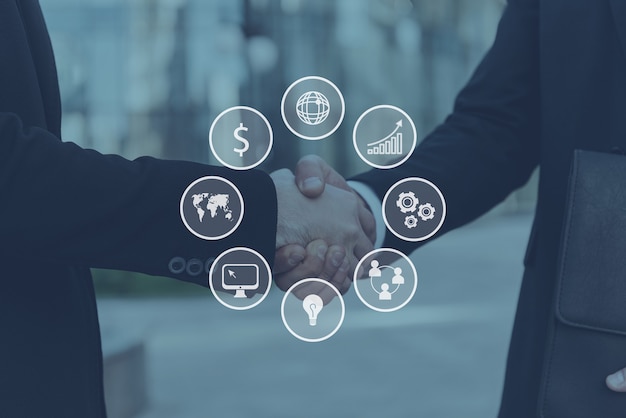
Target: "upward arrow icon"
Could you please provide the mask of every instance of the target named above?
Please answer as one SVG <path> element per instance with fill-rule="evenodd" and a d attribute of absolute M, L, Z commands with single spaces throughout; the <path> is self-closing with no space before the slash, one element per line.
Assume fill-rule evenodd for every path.
<path fill-rule="evenodd" d="M 400 120 L 394 125 L 396 125 L 395 129 L 390 134 L 383 138 L 374 142 L 367 144 L 368 147 L 371 146 L 381 143 L 393 136 L 403 125 L 403 124 L 402 120 Z"/>

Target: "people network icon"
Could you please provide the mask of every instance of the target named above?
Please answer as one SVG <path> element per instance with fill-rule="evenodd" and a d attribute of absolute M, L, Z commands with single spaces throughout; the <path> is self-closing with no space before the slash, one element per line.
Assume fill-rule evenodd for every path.
<path fill-rule="evenodd" d="M 354 279 L 354 286 L 357 296 L 367 307 L 380 312 L 390 312 L 398 310 L 406 305 L 413 297 L 417 287 L 418 277 L 414 264 L 404 253 L 392 248 L 381 248 L 372 251 L 364 256 L 359 262 L 356 269 Z M 359 271 L 367 271 L 366 278 L 359 278 Z"/>
<path fill-rule="evenodd" d="M 378 260 L 374 259 L 370 263 L 369 275 L 371 287 L 379 296 L 379 300 L 392 300 L 393 294 L 397 292 L 400 286 L 405 284 L 405 279 L 402 275 L 402 268 L 385 265 L 381 266 Z M 393 276 L 391 280 L 391 285 L 396 287 L 390 291 L 390 284 L 384 281 L 379 287 L 375 285 L 375 279 L 382 278 L 382 269 L 389 269 L 393 270 Z"/>

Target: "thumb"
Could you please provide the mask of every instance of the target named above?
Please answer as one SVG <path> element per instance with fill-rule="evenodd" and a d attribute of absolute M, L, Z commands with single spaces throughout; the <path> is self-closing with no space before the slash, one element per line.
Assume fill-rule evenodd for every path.
<path fill-rule="evenodd" d="M 626 392 L 626 380 L 625 369 L 622 369 L 606 377 L 606 384 L 608 388 L 614 391 L 619 392 Z"/>
<path fill-rule="evenodd" d="M 296 166 L 295 171 L 296 183 L 301 193 L 307 197 L 312 198 L 318 197 L 324 192 L 325 184 L 325 174 L 324 170 L 326 163 L 323 159 L 314 155 L 309 155 L 300 159 Z"/>

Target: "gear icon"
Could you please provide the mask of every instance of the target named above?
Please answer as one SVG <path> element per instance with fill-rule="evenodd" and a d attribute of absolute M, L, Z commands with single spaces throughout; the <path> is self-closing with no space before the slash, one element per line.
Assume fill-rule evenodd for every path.
<path fill-rule="evenodd" d="M 426 203 L 421 205 L 420 205 L 418 209 L 418 216 L 424 221 L 426 221 L 434 218 L 435 209 L 430 203 Z"/>
<path fill-rule="evenodd" d="M 396 202 L 396 206 L 399 208 L 402 213 L 409 213 L 415 212 L 419 203 L 419 199 L 415 196 L 414 192 L 410 191 L 411 192 L 404 192 L 400 193 Z"/>
<path fill-rule="evenodd" d="M 410 215 L 405 218 L 404 225 L 409 229 L 415 228 L 417 226 L 418 220 L 414 215 Z"/>

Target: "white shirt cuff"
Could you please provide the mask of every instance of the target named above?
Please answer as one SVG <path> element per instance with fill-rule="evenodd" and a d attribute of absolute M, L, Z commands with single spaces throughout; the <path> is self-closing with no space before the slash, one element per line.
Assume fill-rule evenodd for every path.
<path fill-rule="evenodd" d="M 370 208 L 375 219 L 376 227 L 376 240 L 374 244 L 375 248 L 380 248 L 384 241 L 386 230 L 382 215 L 382 204 L 375 192 L 367 185 L 363 183 L 354 181 L 348 181 L 348 185 L 353 188 L 355 192 L 357 192 Z"/>

